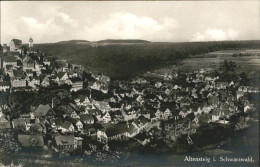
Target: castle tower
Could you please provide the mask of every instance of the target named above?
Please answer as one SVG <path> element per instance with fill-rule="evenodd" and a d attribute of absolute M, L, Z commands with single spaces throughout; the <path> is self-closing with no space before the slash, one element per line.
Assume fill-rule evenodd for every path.
<path fill-rule="evenodd" d="M 33 40 L 30 36 L 29 43 L 29 48 L 32 48 L 33 46 Z"/>

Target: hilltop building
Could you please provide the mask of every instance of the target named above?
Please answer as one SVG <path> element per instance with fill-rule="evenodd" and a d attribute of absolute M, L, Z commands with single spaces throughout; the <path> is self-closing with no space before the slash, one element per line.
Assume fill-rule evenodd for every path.
<path fill-rule="evenodd" d="M 13 52 L 20 52 L 21 51 L 22 41 L 18 39 L 12 39 L 9 44 L 10 48 L 10 51 Z"/>

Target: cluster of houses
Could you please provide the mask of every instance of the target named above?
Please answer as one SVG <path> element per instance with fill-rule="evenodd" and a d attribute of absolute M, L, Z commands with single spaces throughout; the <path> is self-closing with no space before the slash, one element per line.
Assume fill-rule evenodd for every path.
<path fill-rule="evenodd" d="M 10 49 L 6 49 L 5 45 L 3 49 L 4 50 L 3 55 L 1 58 L 2 76 L 0 82 L 0 91 L 37 91 L 41 87 L 47 87 L 53 84 L 63 85 L 64 84 L 71 85 L 71 91 L 77 91 L 83 89 L 83 82 L 81 74 L 83 69 L 81 65 L 70 64 L 64 60 L 51 61 L 50 58 L 45 57 L 43 53 L 37 52 L 33 50 L 32 40 L 30 37 L 29 44 L 29 50 L 21 49 L 22 45 L 21 40 L 13 39 L 10 43 Z M 4 76 L 9 79 L 4 80 Z"/>
<path fill-rule="evenodd" d="M 145 145 L 155 139 L 163 139 L 167 143 L 173 143 L 182 135 L 188 135 L 187 142 L 192 145 L 192 140 L 189 136 L 195 133 L 197 128 L 201 125 L 213 122 L 221 124 L 229 124 L 229 118 L 237 113 L 244 112 L 248 112 L 254 109 L 254 107 L 245 96 L 248 93 L 259 93 L 259 88 L 240 85 L 239 81 L 225 82 L 220 82 L 220 77 L 212 75 L 212 69 L 209 68 L 187 73 L 182 73 L 173 71 L 160 73 L 156 72 L 147 74 L 132 81 L 115 81 L 109 87 L 110 79 L 108 76 L 92 74 L 94 81 L 88 81 L 88 89 L 98 91 L 109 97 L 101 101 L 94 99 L 91 95 L 84 95 L 80 94 L 73 98 L 74 102 L 53 106 L 53 104 L 42 104 L 30 107 L 30 113 L 20 115 L 20 117 L 12 120 L 12 128 L 18 132 L 18 140 L 24 146 L 42 146 L 47 145 L 57 151 L 63 152 L 78 149 L 82 149 L 86 143 L 101 143 L 107 145 L 110 141 L 119 140 L 127 140 L 131 138 L 143 145 Z M 4 74 L 10 76 L 10 87 L 8 87 L 7 81 L 0 82 L 0 88 L 3 92 L 9 89 L 24 91 L 29 89 L 38 90 L 39 87 L 48 87 L 54 83 L 58 85 L 72 85 L 71 91 L 77 91 L 83 89 L 83 84 L 82 73 L 83 67 L 76 65 L 71 65 L 64 61 L 58 61 L 59 67 L 54 67 L 52 62 L 44 58 L 43 54 L 31 51 L 27 53 L 21 53 L 15 56 L 11 54 L 3 58 L 3 66 Z"/>

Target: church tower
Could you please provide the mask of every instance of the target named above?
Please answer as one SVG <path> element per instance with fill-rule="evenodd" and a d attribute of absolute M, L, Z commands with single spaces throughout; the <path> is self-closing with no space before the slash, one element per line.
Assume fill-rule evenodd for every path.
<path fill-rule="evenodd" d="M 29 43 L 29 48 L 32 48 L 33 46 L 33 40 L 30 36 Z"/>

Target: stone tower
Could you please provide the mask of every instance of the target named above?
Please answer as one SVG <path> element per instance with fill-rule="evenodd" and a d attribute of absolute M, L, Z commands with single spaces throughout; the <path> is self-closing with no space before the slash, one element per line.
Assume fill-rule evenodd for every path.
<path fill-rule="evenodd" d="M 29 40 L 29 48 L 32 48 L 33 46 L 33 39 L 31 37 Z"/>

